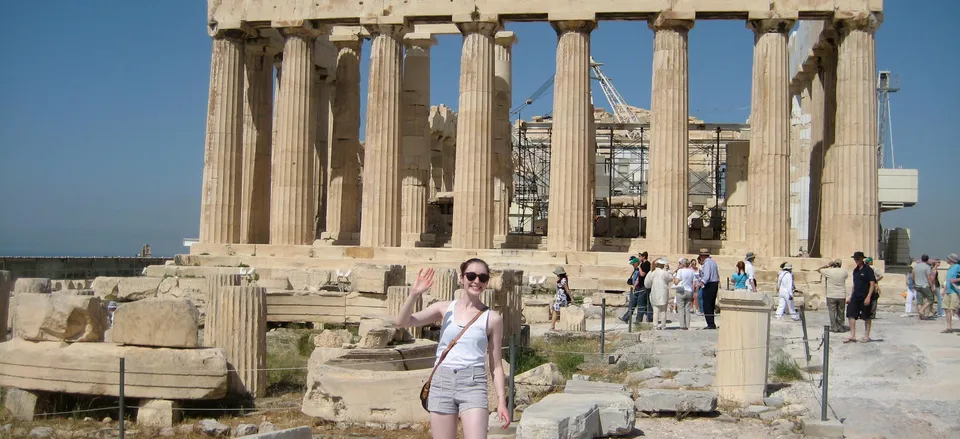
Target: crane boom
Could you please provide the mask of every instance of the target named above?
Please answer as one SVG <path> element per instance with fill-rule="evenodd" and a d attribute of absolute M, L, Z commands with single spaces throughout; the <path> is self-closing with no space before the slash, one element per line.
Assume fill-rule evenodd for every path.
<path fill-rule="evenodd" d="M 631 123 L 640 124 L 640 119 L 630 108 L 614 86 L 611 80 L 605 75 L 600 67 L 602 63 L 596 62 L 591 56 L 590 61 L 590 65 L 598 81 L 600 82 L 601 88 L 613 112 L 614 120 L 618 123 Z M 629 139 L 636 140 L 641 137 L 641 132 L 634 130 L 627 133 Z"/>

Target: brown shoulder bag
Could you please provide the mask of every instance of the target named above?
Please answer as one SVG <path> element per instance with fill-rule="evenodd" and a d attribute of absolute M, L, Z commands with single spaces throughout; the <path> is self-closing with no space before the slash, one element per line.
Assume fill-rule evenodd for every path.
<path fill-rule="evenodd" d="M 483 313 L 487 311 L 487 307 L 476 314 L 463 329 L 451 342 L 441 354 L 439 360 L 433 369 L 430 375 L 420 391 L 420 398 L 423 408 L 428 411 L 428 404 L 430 388 L 432 381 L 432 379 L 438 368 L 452 348 L 456 345 L 457 341 L 463 336 L 466 331 Z"/>

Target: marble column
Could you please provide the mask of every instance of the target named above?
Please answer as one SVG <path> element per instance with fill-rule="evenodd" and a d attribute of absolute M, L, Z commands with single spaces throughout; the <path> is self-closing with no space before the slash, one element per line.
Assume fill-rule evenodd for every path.
<path fill-rule="evenodd" d="M 275 51 L 270 50 L 268 40 L 246 42 L 243 112 L 243 140 L 241 231 L 241 243 L 267 244 L 269 240 L 272 135 L 273 131 L 273 69 Z"/>
<path fill-rule="evenodd" d="M 654 44 L 650 123 L 650 141 L 646 239 L 656 251 L 674 254 L 682 254 L 688 252 L 688 228 L 687 224 L 689 191 L 688 152 L 689 135 L 688 130 L 689 93 L 688 80 L 688 34 L 694 23 L 691 16 L 664 13 L 651 18 L 648 24 L 654 32 Z"/>
<path fill-rule="evenodd" d="M 363 153 L 359 140 L 360 114 L 360 60 L 362 41 L 360 37 L 352 35 L 347 36 L 333 35 L 331 39 L 338 49 L 338 56 L 333 101 L 332 105 L 333 131 L 330 153 L 330 172 L 327 202 L 326 238 L 336 242 L 356 244 L 359 239 L 359 199 L 360 157 Z"/>
<path fill-rule="evenodd" d="M 596 22 L 584 20 L 551 22 L 558 35 L 554 97 L 554 114 L 551 146 L 547 250 L 552 251 L 589 251 L 593 228 L 593 201 L 590 188 L 590 168 L 596 160 L 590 153 L 594 133 L 590 131 L 592 117 L 590 87 L 590 34 L 596 27 Z"/>
<path fill-rule="evenodd" d="M 840 34 L 837 63 L 837 86 L 836 136 L 834 160 L 838 171 L 835 190 L 834 221 L 831 225 L 834 238 L 833 252 L 839 257 L 850 257 L 856 250 L 877 257 L 879 244 L 879 224 L 876 85 L 875 33 L 882 20 L 878 14 L 863 14 L 839 17 L 837 23 Z"/>
<path fill-rule="evenodd" d="M 835 251 L 835 230 L 834 226 L 836 211 L 835 207 L 837 196 L 836 192 L 838 187 L 839 170 L 837 166 L 835 142 L 836 136 L 837 96 L 837 66 L 836 45 L 830 45 L 824 50 L 821 60 L 821 68 L 818 76 L 823 88 L 823 159 L 820 190 L 820 254 L 825 257 L 834 258 L 841 257 Z"/>
<path fill-rule="evenodd" d="M 749 142 L 731 142 L 726 144 L 726 195 L 725 199 L 726 213 L 726 232 L 727 242 L 734 243 L 738 246 L 747 244 L 747 232 L 746 225 L 748 216 L 747 212 L 750 200 L 748 180 L 749 148 Z"/>
<path fill-rule="evenodd" d="M 360 245 L 367 247 L 395 247 L 400 245 L 400 217 L 401 213 L 400 168 L 401 133 L 402 40 L 405 29 L 402 25 L 376 25 L 367 27 L 373 39 L 371 53 L 364 152 L 362 209 Z"/>
<path fill-rule="evenodd" d="M 755 37 L 752 92 L 751 139 L 749 166 L 750 203 L 756 207 L 748 217 L 748 238 L 760 254 L 773 257 L 781 257 L 790 255 L 790 105 L 787 33 L 793 25 L 793 20 L 775 19 L 748 20 L 748 27 L 754 31 Z"/>
<path fill-rule="evenodd" d="M 252 286 L 217 286 L 210 293 L 215 299 L 208 308 L 208 313 L 217 313 L 219 323 L 211 330 L 205 329 L 206 345 L 224 349 L 229 366 L 228 382 L 229 392 L 237 394 L 248 394 L 254 397 L 262 397 L 265 393 L 267 386 L 266 355 L 266 335 L 267 315 L 266 288 Z"/>
<path fill-rule="evenodd" d="M 824 71 L 825 49 L 815 49 L 817 56 L 817 72 L 813 75 L 809 89 L 811 118 L 811 149 L 809 159 L 810 176 L 809 193 L 808 240 L 809 252 L 811 256 L 818 257 L 822 255 L 821 243 L 823 236 L 823 203 L 821 194 L 824 177 L 824 158 L 827 146 L 825 142 L 825 117 L 826 109 L 825 104 Z"/>
<path fill-rule="evenodd" d="M 512 103 L 512 45 L 516 43 L 517 39 L 513 31 L 500 31 L 495 34 L 495 95 L 494 158 L 494 184 L 493 227 L 494 239 L 498 242 L 504 242 L 509 231 L 509 212 L 513 190 L 513 174 L 512 143 L 510 119 L 510 111 Z"/>
<path fill-rule="evenodd" d="M 316 164 L 314 139 L 316 134 L 315 94 L 314 45 L 318 31 L 304 27 L 280 29 L 285 39 L 283 54 L 283 76 L 280 82 L 280 94 L 277 111 L 277 136 L 273 151 L 270 228 L 270 244 L 303 245 L 313 244 L 314 239 L 316 194 L 314 180 Z"/>
<path fill-rule="evenodd" d="M 226 31 L 214 36 L 211 67 L 204 161 L 199 241 L 203 243 L 240 243 L 241 229 L 242 153 L 244 77 L 244 43 L 237 31 Z"/>
<path fill-rule="evenodd" d="M 315 154 L 314 190 L 317 198 L 314 215 L 315 221 L 315 238 L 320 238 L 320 233 L 326 230 L 326 197 L 328 193 L 328 169 L 329 159 L 328 154 L 329 150 L 328 143 L 329 126 L 330 122 L 329 117 L 330 103 L 328 89 L 328 73 L 326 68 L 316 66 L 315 70 L 314 85 L 314 96 L 316 131 L 313 142 Z"/>
<path fill-rule="evenodd" d="M 431 152 L 431 140 L 429 124 L 430 106 L 430 48 L 437 40 L 428 34 L 409 34 L 404 37 L 405 49 L 403 76 L 402 147 L 401 232 L 401 246 L 406 247 L 414 247 L 426 238 L 427 226 L 427 202 L 428 204 Z"/>
<path fill-rule="evenodd" d="M 455 166 L 452 247 L 462 249 L 487 249 L 493 246 L 493 151 L 494 121 L 494 35 L 499 27 L 499 22 L 481 21 L 468 21 L 457 23 L 463 35 L 460 81 L 459 110 L 457 126 L 457 141 Z"/>

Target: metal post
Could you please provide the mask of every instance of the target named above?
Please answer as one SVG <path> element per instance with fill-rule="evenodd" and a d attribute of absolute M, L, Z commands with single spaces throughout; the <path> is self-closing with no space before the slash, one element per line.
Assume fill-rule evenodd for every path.
<path fill-rule="evenodd" d="M 632 318 L 628 318 L 627 320 L 628 328 L 628 333 L 632 333 L 632 323 L 633 319 Z M 629 305 L 629 302 L 628 303 Z"/>
<path fill-rule="evenodd" d="M 125 432 L 124 423 L 124 404 L 125 406 L 124 397 L 125 364 L 125 358 L 121 357 L 120 359 L 119 376 L 119 439 L 124 439 Z"/>
<path fill-rule="evenodd" d="M 509 340 L 509 349 L 510 373 L 508 393 L 508 410 L 511 422 L 514 422 L 515 400 L 515 384 L 516 366 L 517 366 L 515 334 L 511 334 Z"/>
<path fill-rule="evenodd" d="M 605 354 L 605 329 L 606 307 L 606 298 L 602 298 L 601 305 L 601 319 L 600 350 L 600 354 Z"/>
<path fill-rule="evenodd" d="M 824 325 L 823 343 L 822 352 L 823 357 L 822 374 L 822 384 L 821 388 L 822 394 L 821 421 L 827 421 L 828 396 L 829 358 L 830 325 Z"/>
<path fill-rule="evenodd" d="M 800 317 L 802 329 L 806 365 L 809 366 L 809 362 L 811 357 L 810 352 L 809 344 L 807 326 L 806 328 L 805 313 L 803 307 L 798 310 Z"/>

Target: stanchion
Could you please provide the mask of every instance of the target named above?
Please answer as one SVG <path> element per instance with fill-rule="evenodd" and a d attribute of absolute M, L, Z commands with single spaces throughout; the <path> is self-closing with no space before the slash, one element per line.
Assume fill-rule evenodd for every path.
<path fill-rule="evenodd" d="M 125 434 L 124 417 L 125 417 L 124 408 L 125 404 L 124 399 L 125 362 L 125 358 L 121 357 L 120 360 L 119 373 L 119 439 L 124 439 Z"/>
<path fill-rule="evenodd" d="M 808 333 L 805 318 L 804 306 L 798 310 L 800 318 L 802 329 L 804 350 L 805 352 L 805 357 L 806 365 L 809 366 L 810 358 L 811 358 L 809 344 Z"/>
<path fill-rule="evenodd" d="M 605 329 L 606 307 L 606 298 L 602 298 L 601 305 L 601 324 L 600 347 L 600 354 L 605 354 Z"/>
<path fill-rule="evenodd" d="M 516 352 L 515 334 L 511 334 L 509 341 L 509 351 L 510 373 L 508 393 L 508 410 L 511 422 L 514 422 L 515 400 L 515 379 L 517 363 Z"/>
<path fill-rule="evenodd" d="M 824 328 L 822 352 L 823 358 L 822 363 L 822 385 L 821 389 L 822 393 L 821 421 L 826 421 L 827 419 L 829 371 L 830 326 L 825 324 Z"/>

